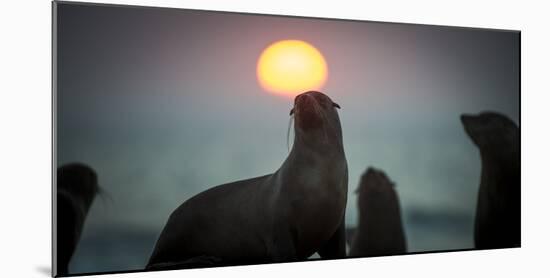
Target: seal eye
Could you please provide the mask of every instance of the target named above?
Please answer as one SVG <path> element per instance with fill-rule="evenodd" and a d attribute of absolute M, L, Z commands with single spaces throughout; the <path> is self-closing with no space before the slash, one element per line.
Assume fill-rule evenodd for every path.
<path fill-rule="evenodd" d="M 333 107 L 335 107 L 339 109 L 341 108 L 339 105 L 339 104 L 333 102 Z"/>
<path fill-rule="evenodd" d="M 290 111 L 289 115 L 292 116 L 294 113 L 294 109 L 293 107 Z"/>

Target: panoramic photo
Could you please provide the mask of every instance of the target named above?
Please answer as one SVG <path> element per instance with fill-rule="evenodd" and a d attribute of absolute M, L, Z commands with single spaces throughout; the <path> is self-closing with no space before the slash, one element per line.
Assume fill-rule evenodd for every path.
<path fill-rule="evenodd" d="M 54 48 L 54 200 L 53 247 L 55 276 L 241 265 L 521 247 L 520 119 L 520 31 L 393 23 L 130 6 L 53 2 Z"/>

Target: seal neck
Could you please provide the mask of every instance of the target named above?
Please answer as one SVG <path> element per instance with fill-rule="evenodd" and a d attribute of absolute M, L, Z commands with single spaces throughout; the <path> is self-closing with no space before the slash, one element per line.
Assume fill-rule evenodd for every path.
<path fill-rule="evenodd" d="M 291 179 L 281 184 L 296 184 L 296 180 L 300 184 L 306 185 L 310 183 L 317 184 L 318 180 L 324 182 L 332 182 L 323 180 L 325 176 L 341 177 L 340 172 L 347 172 L 347 166 L 344 149 L 341 143 L 335 144 L 307 144 L 307 142 L 296 141 L 290 153 L 280 169 L 278 171 L 278 178 L 283 179 Z"/>
<path fill-rule="evenodd" d="M 518 162 L 511 158 L 507 159 L 504 159 L 500 157 L 494 157 L 489 154 L 481 152 L 482 168 L 482 184 L 484 184 L 490 192 L 508 192 L 520 190 L 520 167 Z M 518 192 L 516 196 L 520 196 Z"/>
<path fill-rule="evenodd" d="M 328 158 L 334 158 L 338 156 L 346 157 L 345 156 L 343 145 L 341 137 L 332 136 L 330 137 L 312 140 L 305 140 L 302 138 L 295 137 L 294 141 L 289 157 L 296 157 L 294 156 L 302 157 L 307 160 L 313 158 L 317 158 L 324 161 L 328 160 Z"/>

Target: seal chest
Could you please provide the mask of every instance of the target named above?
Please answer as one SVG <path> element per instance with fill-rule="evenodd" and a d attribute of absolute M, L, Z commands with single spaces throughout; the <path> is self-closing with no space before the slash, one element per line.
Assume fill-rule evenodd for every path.
<path fill-rule="evenodd" d="M 326 164 L 328 165 L 318 166 L 311 169 L 307 169 L 295 175 L 285 175 L 293 177 L 290 181 L 281 183 L 283 189 L 278 197 L 278 208 L 286 207 L 289 212 L 288 215 L 281 216 L 283 221 L 290 219 L 293 223 L 289 229 L 295 229 L 293 236 L 297 250 L 295 255 L 300 259 L 306 259 L 317 251 L 318 247 L 331 238 L 343 222 L 347 198 L 347 167 L 338 167 L 345 164 L 333 163 Z"/>

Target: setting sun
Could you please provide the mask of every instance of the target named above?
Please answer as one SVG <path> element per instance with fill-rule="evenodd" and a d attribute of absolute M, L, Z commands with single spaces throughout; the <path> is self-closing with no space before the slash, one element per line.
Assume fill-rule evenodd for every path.
<path fill-rule="evenodd" d="M 260 85 L 267 91 L 278 94 L 293 97 L 305 91 L 312 90 L 319 90 L 325 84 L 328 74 L 327 65 L 323 56 L 315 47 L 303 41 L 297 40 L 283 40 L 272 44 L 264 50 L 259 58 L 257 66 L 257 74 Z"/>

